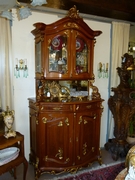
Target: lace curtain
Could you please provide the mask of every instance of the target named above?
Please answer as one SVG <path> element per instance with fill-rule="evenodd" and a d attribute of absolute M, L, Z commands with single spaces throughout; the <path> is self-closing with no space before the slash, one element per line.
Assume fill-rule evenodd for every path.
<path fill-rule="evenodd" d="M 2 110 L 6 110 L 6 106 L 9 106 L 10 109 L 13 109 L 13 96 L 12 75 L 13 77 L 12 68 L 12 50 L 11 33 L 11 28 L 10 21 L 5 19 L 6 18 L 0 18 L 0 36 L 1 34 L 0 41 L 0 108 L 1 106 Z"/>
<path fill-rule="evenodd" d="M 129 36 L 130 28 L 130 24 L 117 22 L 112 22 L 112 38 L 111 57 L 110 68 L 111 66 L 110 73 L 110 82 L 109 86 L 110 92 L 108 99 L 110 96 L 111 95 L 113 95 L 111 91 L 112 86 L 113 87 L 117 87 L 119 84 L 119 79 L 116 68 L 119 67 L 121 67 L 121 63 L 122 59 L 121 58 L 124 54 L 128 52 Z M 108 118 L 109 116 L 108 127 L 107 138 L 111 138 L 113 137 L 114 123 L 114 121 L 111 113 L 109 110 L 109 113 Z"/>

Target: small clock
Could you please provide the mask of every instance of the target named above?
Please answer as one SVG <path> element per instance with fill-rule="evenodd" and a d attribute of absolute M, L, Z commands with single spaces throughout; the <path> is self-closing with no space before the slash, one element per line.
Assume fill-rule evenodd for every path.
<path fill-rule="evenodd" d="M 50 92 L 52 96 L 57 97 L 59 96 L 60 88 L 59 84 L 57 84 L 57 83 L 53 81 L 50 85 Z"/>

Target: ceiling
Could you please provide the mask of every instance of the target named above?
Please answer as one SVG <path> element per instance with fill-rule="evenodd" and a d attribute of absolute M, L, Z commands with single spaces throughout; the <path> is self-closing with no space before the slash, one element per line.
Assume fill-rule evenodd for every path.
<path fill-rule="evenodd" d="M 100 17 L 100 20 L 105 20 L 105 18 L 115 19 L 119 21 L 121 21 L 130 22 L 131 26 L 130 39 L 131 42 L 135 42 L 135 0 L 113 0 L 46 0 L 47 2 L 47 4 L 42 6 L 42 8 L 52 8 L 56 10 L 68 10 L 75 5 L 79 11 L 81 13 L 94 16 Z M 19 2 L 26 3 L 31 3 L 31 0 L 19 0 Z"/>
<path fill-rule="evenodd" d="M 112 20 L 122 21 L 127 22 L 131 24 L 130 33 L 130 40 L 131 42 L 135 42 L 135 0 L 111 0 L 46 0 L 47 2 L 47 4 L 46 4 L 41 7 L 35 7 L 35 9 L 43 11 L 47 11 L 47 9 L 53 9 L 55 13 L 59 14 L 61 12 L 58 10 L 68 10 L 75 5 L 77 5 L 76 6 L 80 13 L 84 14 L 91 18 L 102 21 L 108 21 L 109 18 L 111 23 Z M 31 0 L 18 0 L 18 2 L 30 4 L 33 1 Z M 10 1 L 11 2 L 16 0 L 1 0 L 0 4 L 1 3 L 6 1 Z"/>
<path fill-rule="evenodd" d="M 54 9 L 68 10 L 75 5 L 76 5 L 77 9 L 79 9 L 79 12 L 82 13 L 99 16 L 122 20 L 133 22 L 135 22 L 135 0 L 112 0 L 114 1 L 110 0 L 46 0 L 47 2 L 47 4 L 43 7 L 56 8 Z M 19 2 L 27 3 L 31 3 L 31 0 L 19 0 Z"/>

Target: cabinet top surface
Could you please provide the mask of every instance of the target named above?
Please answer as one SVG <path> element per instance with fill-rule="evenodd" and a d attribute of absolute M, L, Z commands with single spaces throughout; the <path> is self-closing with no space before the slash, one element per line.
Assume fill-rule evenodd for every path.
<path fill-rule="evenodd" d="M 19 141 L 23 141 L 24 137 L 23 135 L 18 132 L 16 132 L 16 137 L 12 137 L 8 138 L 8 139 L 4 137 L 4 134 L 0 134 L 0 149 L 3 149 L 4 148 L 12 145 Z"/>
<path fill-rule="evenodd" d="M 82 104 L 87 103 L 85 104 L 89 103 L 100 102 L 105 101 L 103 99 L 99 98 L 100 99 L 95 99 L 83 101 L 75 101 L 63 102 L 59 101 L 55 102 L 50 101 L 50 102 L 41 101 L 43 102 L 39 101 L 41 102 L 36 101 L 36 98 L 28 98 L 29 102 L 38 103 L 42 103 L 51 104 L 49 103 L 54 104 L 59 104 L 57 103 L 62 104 L 79 104 L 77 103 Z"/>

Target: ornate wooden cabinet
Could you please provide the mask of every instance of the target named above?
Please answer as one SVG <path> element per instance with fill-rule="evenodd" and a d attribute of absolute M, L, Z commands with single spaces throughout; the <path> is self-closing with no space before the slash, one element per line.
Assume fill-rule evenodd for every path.
<path fill-rule="evenodd" d="M 106 150 L 109 150 L 112 154 L 112 158 L 117 161 L 119 157 L 126 157 L 126 156 L 128 152 L 131 147 L 127 141 L 127 139 L 129 128 L 129 124 L 132 119 L 132 118 L 135 113 L 135 93 L 134 86 L 135 88 L 134 74 L 133 70 L 135 70 L 134 67 L 134 60 L 133 56 L 127 53 L 125 53 L 122 57 L 121 67 L 117 67 L 117 72 L 119 76 L 120 80 L 120 84 L 118 86 L 114 88 L 113 86 L 112 91 L 115 94 L 109 98 L 108 101 L 108 105 L 113 115 L 115 128 L 114 126 L 114 138 L 108 141 L 105 145 Z"/>
<path fill-rule="evenodd" d="M 30 156 L 30 160 L 35 166 L 36 180 L 42 172 L 48 172 L 53 173 L 62 172 L 75 172 L 81 167 L 90 165 L 91 162 L 97 160 L 102 164 L 99 145 L 100 137 L 100 120 L 103 109 L 102 105 L 102 101 L 97 87 L 93 85 L 94 80 L 93 67 L 93 56 L 95 40 L 95 36 L 101 35 L 101 31 L 94 31 L 80 18 L 75 6 L 69 10 L 68 16 L 54 23 L 48 25 L 41 23 L 34 24 L 35 28 L 32 33 L 35 37 L 35 48 L 36 52 L 35 59 L 35 69 L 36 99 L 29 98 L 30 117 L 30 143 L 31 149 Z"/>

